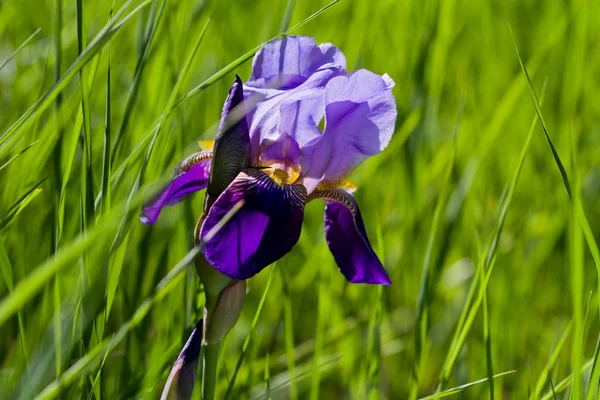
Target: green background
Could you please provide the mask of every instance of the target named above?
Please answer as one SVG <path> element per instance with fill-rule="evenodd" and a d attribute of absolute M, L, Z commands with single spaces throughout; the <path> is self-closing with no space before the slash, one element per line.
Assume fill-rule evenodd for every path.
<path fill-rule="evenodd" d="M 398 115 L 395 135 L 385 152 L 364 162 L 351 177 L 360 186 L 356 194 L 371 242 L 394 282 L 386 288 L 348 284 L 338 270 L 323 237 L 323 202 L 311 202 L 307 207 L 301 239 L 291 253 L 250 280 L 241 318 L 221 347 L 217 399 L 231 386 L 231 398 L 369 398 L 398 399 L 422 397 L 508 371 L 515 372 L 459 390 L 454 398 L 550 398 L 553 384 L 557 398 L 594 396 L 598 376 L 590 373 L 598 338 L 598 298 L 593 236 L 600 235 L 600 23 L 599 1 L 342 0 L 298 28 L 295 32 L 337 45 L 345 54 L 349 72 L 363 67 L 394 78 Z M 253 49 L 327 5 L 324 1 L 243 0 L 231 1 L 136 1 L 119 17 L 129 19 L 105 30 L 113 1 L 9 0 L 0 3 L 0 64 L 0 107 L 0 397 L 29 399 L 43 391 L 47 398 L 157 398 L 179 351 L 202 312 L 203 293 L 192 263 L 180 262 L 192 247 L 192 232 L 203 205 L 203 193 L 165 211 L 154 227 L 143 226 L 138 219 L 140 203 L 165 181 L 176 164 L 198 148 L 196 140 L 213 138 L 227 91 L 236 73 L 248 80 Z M 507 22 L 512 28 L 543 111 L 547 129 L 570 180 L 573 202 L 569 200 L 557 163 L 537 119 Z M 534 127 L 518 181 L 516 174 L 530 128 Z M 186 72 L 177 83 L 204 27 L 206 31 Z M 12 53 L 40 27 L 39 32 L 10 59 Z M 265 301 L 256 324 L 252 325 L 263 296 Z M 489 273 L 488 285 L 478 285 L 484 273 Z M 110 139 L 110 152 L 104 152 L 106 134 Z M 573 382 L 571 373 L 587 367 Z M 115 15 L 124 3 L 116 0 Z M 166 275 L 177 265 L 179 274 Z"/>

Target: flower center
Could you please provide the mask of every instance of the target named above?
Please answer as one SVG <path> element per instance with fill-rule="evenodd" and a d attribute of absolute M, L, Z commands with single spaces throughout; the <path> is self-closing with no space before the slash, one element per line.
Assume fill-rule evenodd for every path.
<path fill-rule="evenodd" d="M 260 165 L 271 168 L 265 169 L 265 173 L 278 183 L 282 185 L 294 183 L 298 178 L 300 174 L 299 158 L 300 150 L 298 144 L 295 139 L 286 133 L 282 133 L 277 139 L 269 144 L 264 150 L 260 156 Z"/>

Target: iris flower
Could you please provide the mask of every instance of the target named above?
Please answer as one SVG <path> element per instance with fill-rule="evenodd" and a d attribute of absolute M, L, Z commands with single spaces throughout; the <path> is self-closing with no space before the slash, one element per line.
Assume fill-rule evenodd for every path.
<path fill-rule="evenodd" d="M 358 205 L 352 194 L 357 187 L 346 178 L 361 162 L 385 149 L 393 135 L 397 112 L 392 91 L 393 81 L 386 73 L 382 76 L 363 69 L 347 74 L 344 54 L 332 44 L 318 44 L 310 37 L 287 36 L 267 43 L 254 57 L 251 78 L 244 84 L 237 75 L 226 101 L 213 149 L 199 152 L 188 157 L 176 167 L 171 181 L 152 201 L 143 207 L 142 222 L 153 225 L 163 207 L 174 204 L 196 191 L 207 189 L 204 208 L 205 218 L 197 233 L 200 242 L 235 205 L 243 204 L 237 213 L 208 240 L 204 241 L 204 255 L 209 264 L 228 277 L 239 280 L 248 279 L 289 252 L 299 239 L 306 205 L 310 200 L 321 199 L 326 202 L 324 221 L 326 242 L 341 272 L 349 282 L 390 285 L 391 281 L 369 242 Z M 324 130 L 318 128 L 324 118 Z"/>

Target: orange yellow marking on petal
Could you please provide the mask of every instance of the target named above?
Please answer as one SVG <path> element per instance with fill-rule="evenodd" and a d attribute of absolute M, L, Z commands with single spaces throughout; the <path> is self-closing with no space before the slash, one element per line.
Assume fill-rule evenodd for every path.
<path fill-rule="evenodd" d="M 202 150 L 212 150 L 214 147 L 215 141 L 213 140 L 201 140 L 197 141 L 198 144 Z"/>
<path fill-rule="evenodd" d="M 348 179 L 341 179 L 343 180 L 333 181 L 334 182 L 324 181 L 320 182 L 318 186 L 315 189 L 315 191 L 322 191 L 334 189 L 341 189 L 349 193 L 353 193 L 358 189 L 358 185 Z"/>

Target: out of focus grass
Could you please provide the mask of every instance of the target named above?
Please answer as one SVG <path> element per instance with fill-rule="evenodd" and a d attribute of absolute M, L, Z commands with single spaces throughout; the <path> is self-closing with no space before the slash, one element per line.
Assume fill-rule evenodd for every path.
<path fill-rule="evenodd" d="M 457 387 L 457 398 L 552 398 L 554 388 L 557 398 L 596 398 L 599 299 L 593 237 L 600 237 L 600 56 L 599 3 L 595 1 L 340 1 L 294 32 L 338 45 L 347 57 L 349 70 L 365 68 L 394 77 L 399 119 L 395 136 L 386 151 L 362 164 L 352 177 L 361 186 L 356 195 L 372 242 L 394 281 L 388 289 L 347 284 L 337 269 L 323 237 L 323 204 L 309 204 L 300 242 L 288 256 L 251 280 L 241 319 L 223 343 L 217 397 L 242 398 L 418 398 Z M 163 181 L 178 161 L 197 148 L 196 140 L 211 138 L 234 72 L 247 79 L 251 62 L 226 67 L 262 43 L 328 5 L 326 1 L 134 1 L 124 10 L 122 1 L 7 0 L 0 7 L 0 397 L 29 399 L 41 393 L 47 398 L 158 398 L 174 358 L 201 314 L 204 297 L 190 260 L 193 229 L 203 203 L 202 193 L 165 212 L 155 227 L 138 223 L 139 204 Z M 508 18 L 538 100 L 544 99 L 540 114 L 570 182 L 570 198 L 537 116 L 507 23 Z M 110 12 L 124 22 L 109 23 Z"/>

